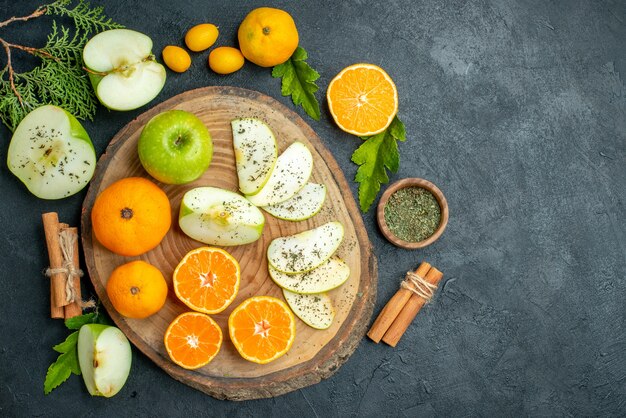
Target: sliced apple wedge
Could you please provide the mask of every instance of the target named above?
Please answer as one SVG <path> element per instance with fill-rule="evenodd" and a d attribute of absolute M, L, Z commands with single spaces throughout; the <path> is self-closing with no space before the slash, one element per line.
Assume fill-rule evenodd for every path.
<path fill-rule="evenodd" d="M 287 274 L 279 271 L 270 265 L 268 267 L 270 276 L 275 283 L 282 288 L 295 293 L 306 294 L 313 294 L 326 292 L 334 289 L 346 282 L 350 275 L 350 269 L 348 265 L 340 259 L 335 257 L 332 257 L 318 267 L 305 273 L 293 274 Z"/>
<path fill-rule="evenodd" d="M 257 206 L 265 206 L 277 204 L 285 201 L 291 198 L 303 188 L 308 181 L 311 175 L 313 167 L 313 161 L 312 154 L 304 144 L 300 142 L 293 142 L 278 158 L 276 164 L 268 181 L 257 194 L 250 196 L 246 196 L 251 203 Z"/>
<path fill-rule="evenodd" d="M 297 193 L 291 198 L 283 202 L 273 205 L 261 207 L 273 216 L 280 219 L 291 221 L 300 221 L 308 219 L 312 217 L 319 212 L 323 205 L 326 195 L 326 186 L 322 184 L 311 183 L 309 182 Z"/>
<path fill-rule="evenodd" d="M 83 60 L 88 72 L 97 97 L 103 105 L 111 109 L 124 111 L 135 109 L 147 103 L 156 97 L 163 87 L 166 79 L 166 73 L 164 67 L 156 61 L 151 51 L 153 46 L 151 38 L 139 32 L 126 29 L 114 29 L 102 32 L 96 35 L 88 41 L 83 50 Z"/>
<path fill-rule="evenodd" d="M 235 154 L 236 164 L 240 191 L 247 195 L 253 195 L 259 192 L 269 179 L 275 166 L 277 159 L 277 145 L 274 135 L 269 126 L 259 119 L 249 118 L 242 118 L 231 121 L 232 132 L 233 136 L 233 146 Z"/>
<path fill-rule="evenodd" d="M 289 306 L 297 317 L 301 319 L 304 323 L 313 328 L 323 330 L 331 326 L 335 316 L 335 311 L 332 305 L 332 300 L 326 293 L 312 294 L 299 294 L 283 289 L 283 295 Z"/>
<path fill-rule="evenodd" d="M 14 133 L 9 146 L 7 161 L 10 171 L 18 177 L 35 196 L 44 199 L 61 199 L 77 193 L 84 188 L 93 176 L 96 164 L 96 154 L 92 143 L 86 131 L 75 117 L 61 108 L 53 105 L 44 105 L 30 112 L 20 123 Z"/>
<path fill-rule="evenodd" d="M 182 231 L 191 238 L 207 244 L 227 246 L 242 245 L 258 240 L 262 233 L 265 221 L 264 217 L 260 210 L 243 197 L 230 191 L 212 187 L 198 187 L 185 193 L 181 203 L 179 218 L 179 225 Z"/>
<path fill-rule="evenodd" d="M 274 239 L 268 247 L 267 253 L 269 263 L 274 269 L 287 274 L 305 273 L 318 267 L 333 255 L 341 243 L 344 235 L 344 228 L 340 222 L 334 221 L 322 225 L 316 228 L 289 236 Z"/>

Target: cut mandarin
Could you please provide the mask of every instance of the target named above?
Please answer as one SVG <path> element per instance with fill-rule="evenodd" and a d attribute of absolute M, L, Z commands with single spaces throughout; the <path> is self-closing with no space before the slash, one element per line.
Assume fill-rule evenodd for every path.
<path fill-rule="evenodd" d="M 369 136 L 377 134 L 385 130 L 391 123 L 398 111 L 398 94 L 395 84 L 388 74 L 381 68 L 372 64 L 358 63 L 345 68 L 330 82 L 327 92 L 327 99 L 330 112 L 340 129 L 358 136 Z"/>
<path fill-rule="evenodd" d="M 276 298 L 267 296 L 257 296 L 248 299 L 235 308 L 229 317 L 228 326 L 231 340 L 242 357 L 247 360 L 260 364 L 266 364 L 284 355 L 291 347 L 295 338 L 295 321 L 294 316 L 288 306 L 282 301 Z"/>
<path fill-rule="evenodd" d="M 240 267 L 236 259 L 223 249 L 212 247 L 202 247 L 188 252 L 175 269 L 173 276 L 173 287 L 178 298 L 189 307 L 196 311 L 213 314 L 223 311 L 235 298 L 239 289 L 240 279 Z"/>
<path fill-rule="evenodd" d="M 219 352 L 223 339 L 223 335 L 221 329 L 215 321 L 207 315 L 195 312 L 187 312 L 178 316 L 169 326 L 166 331 L 164 338 L 164 343 L 167 351 L 172 361 L 178 365 L 186 369 L 196 369 L 209 363 Z"/>

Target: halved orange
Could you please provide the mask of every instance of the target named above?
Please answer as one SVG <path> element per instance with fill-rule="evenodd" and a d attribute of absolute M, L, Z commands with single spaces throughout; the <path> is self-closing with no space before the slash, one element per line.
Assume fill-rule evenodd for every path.
<path fill-rule="evenodd" d="M 231 312 L 228 323 L 230 338 L 237 350 L 244 359 L 260 364 L 266 364 L 284 355 L 291 347 L 295 338 L 295 322 L 294 315 L 286 304 L 277 298 L 266 296 L 258 296 L 247 299 Z"/>
<path fill-rule="evenodd" d="M 186 312 L 174 319 L 167 329 L 164 338 L 165 347 L 169 355 L 173 362 L 182 367 L 188 369 L 196 369 L 209 363 L 219 352 L 223 339 L 222 331 L 216 322 L 206 314 L 194 312 Z"/>
<path fill-rule="evenodd" d="M 345 68 L 331 81 L 327 90 L 327 99 L 330 112 L 340 129 L 358 136 L 369 136 L 377 134 L 385 130 L 391 123 L 398 111 L 398 92 L 392 79 L 383 69 L 373 64 L 359 63 Z"/>
<path fill-rule="evenodd" d="M 196 311 L 213 314 L 223 311 L 235 298 L 239 289 L 240 281 L 240 266 L 236 259 L 223 249 L 212 247 L 201 247 L 187 253 L 176 268 L 173 274 L 173 287 L 178 298 L 189 307 Z"/>

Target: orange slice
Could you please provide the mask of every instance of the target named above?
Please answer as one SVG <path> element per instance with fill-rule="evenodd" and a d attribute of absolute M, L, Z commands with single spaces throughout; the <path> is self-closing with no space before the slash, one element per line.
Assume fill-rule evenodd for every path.
<path fill-rule="evenodd" d="M 382 68 L 372 64 L 358 63 L 345 68 L 330 82 L 327 92 L 327 99 L 330 112 L 340 129 L 358 136 L 369 136 L 377 134 L 385 130 L 391 123 L 398 111 L 398 95 L 396 87 L 392 79 Z"/>
<path fill-rule="evenodd" d="M 239 289 L 240 281 L 240 267 L 236 259 L 223 249 L 211 247 L 202 247 L 188 252 L 175 269 L 173 276 L 173 287 L 178 298 L 190 308 L 196 311 L 213 314 L 223 311 L 235 298 Z"/>
<path fill-rule="evenodd" d="M 291 347 L 295 338 L 295 320 L 293 314 L 284 302 L 273 297 L 265 296 L 256 296 L 246 300 L 237 307 L 231 314 L 228 322 L 230 338 L 238 351 L 244 359 L 261 364 L 266 364 L 284 355 Z"/>
<path fill-rule="evenodd" d="M 170 324 L 166 331 L 164 338 L 165 347 L 172 361 L 178 365 L 186 369 L 196 369 L 209 363 L 219 352 L 223 339 L 222 331 L 216 322 L 207 315 L 195 312 L 188 312 L 180 315 Z"/>

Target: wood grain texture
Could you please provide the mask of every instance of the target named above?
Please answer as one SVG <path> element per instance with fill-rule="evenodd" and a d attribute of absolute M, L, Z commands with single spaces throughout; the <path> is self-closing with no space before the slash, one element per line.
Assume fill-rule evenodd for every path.
<path fill-rule="evenodd" d="M 223 399 L 244 400 L 275 396 L 313 384 L 332 375 L 353 352 L 365 334 L 375 299 L 377 279 L 376 260 L 359 212 L 341 169 L 315 133 L 299 116 L 271 98 L 253 91 L 229 87 L 209 87 L 186 92 L 170 99 L 143 114 L 123 128 L 113 139 L 98 163 L 96 171 L 83 205 L 82 220 L 82 236 L 86 265 L 96 292 L 117 326 L 121 328 L 134 345 L 174 378 L 215 397 Z M 343 286 L 329 293 L 337 311 L 333 325 L 326 331 L 313 330 L 298 320 L 294 345 L 286 355 L 268 365 L 256 365 L 241 358 L 227 337 L 219 354 L 209 365 L 194 371 L 184 370 L 170 361 L 163 344 L 163 335 L 168 324 L 179 314 L 188 310 L 175 296 L 171 283 L 171 275 L 179 260 L 190 250 L 204 245 L 185 236 L 176 224 L 180 201 L 185 192 L 195 187 L 211 185 L 237 192 L 237 184 L 230 121 L 237 117 L 256 117 L 266 121 L 275 133 L 280 153 L 296 139 L 306 144 L 314 156 L 314 169 L 311 181 L 327 184 L 327 196 L 323 208 L 315 217 L 303 222 L 291 222 L 279 220 L 264 212 L 266 223 L 262 238 L 253 244 L 226 248 L 241 263 L 242 281 L 237 299 L 223 312 L 213 316 L 227 336 L 227 318 L 231 311 L 246 298 L 256 295 L 271 295 L 282 299 L 280 288 L 269 279 L 265 252 L 272 239 L 313 228 L 331 220 L 339 220 L 344 226 L 346 234 L 337 254 L 347 262 L 351 269 L 351 276 Z M 144 124 L 155 115 L 168 109 L 180 109 L 193 112 L 206 124 L 213 138 L 214 152 L 211 166 L 199 180 L 189 184 L 176 186 L 157 183 L 167 194 L 172 204 L 173 226 L 159 247 L 139 257 L 124 257 L 113 254 L 101 246 L 92 234 L 90 210 L 97 195 L 115 180 L 130 176 L 149 177 L 141 166 L 137 156 L 136 144 Z M 144 320 L 135 320 L 122 317 L 113 309 L 105 290 L 107 280 L 114 267 L 134 259 L 142 259 L 159 267 L 168 281 L 169 293 L 165 306 L 156 314 Z"/>

